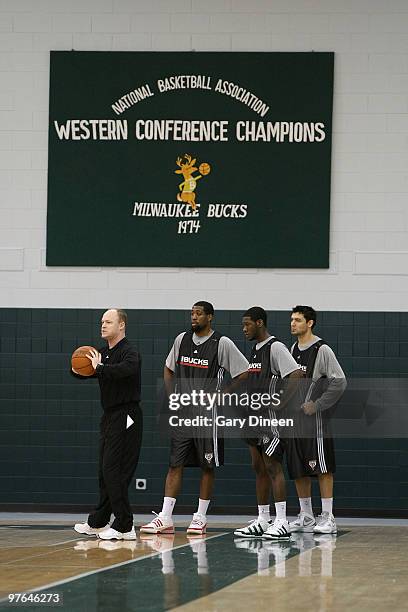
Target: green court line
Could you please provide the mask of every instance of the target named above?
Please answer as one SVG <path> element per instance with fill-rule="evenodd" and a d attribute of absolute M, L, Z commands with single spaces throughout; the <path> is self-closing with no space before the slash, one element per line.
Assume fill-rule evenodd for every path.
<path fill-rule="evenodd" d="M 63 594 L 63 607 L 46 606 L 47 609 L 64 610 L 68 612 L 111 612 L 115 610 L 123 612 L 163 612 L 218 591 L 248 576 L 256 573 L 258 569 L 258 551 L 266 558 L 272 574 L 263 578 L 273 580 L 273 568 L 276 562 L 291 558 L 318 546 L 312 534 L 301 534 L 302 547 L 297 544 L 298 540 L 294 541 L 279 542 L 235 539 L 241 542 L 239 548 L 234 542 L 234 536 L 231 532 L 213 536 L 202 542 L 194 542 L 195 552 L 188 543 L 166 551 L 157 552 L 104 569 L 91 572 L 83 576 L 35 591 L 51 593 L 59 592 Z M 24 610 L 35 611 L 44 610 L 44 606 L 25 605 Z M 1 602 L 0 609 L 11 607 L 6 602 Z M 347 531 L 339 531 L 337 537 L 344 535 Z"/>

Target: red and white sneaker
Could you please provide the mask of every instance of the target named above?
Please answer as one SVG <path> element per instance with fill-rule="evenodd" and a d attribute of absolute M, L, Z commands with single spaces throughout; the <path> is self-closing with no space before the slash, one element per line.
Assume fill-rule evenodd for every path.
<path fill-rule="evenodd" d="M 199 514 L 200 513 L 195 513 L 191 522 L 187 530 L 187 534 L 196 535 L 202 535 L 206 533 L 207 520 L 205 515 Z"/>
<path fill-rule="evenodd" d="M 165 516 L 161 511 L 158 515 L 156 512 L 152 512 L 157 516 L 152 521 L 140 527 L 140 533 L 161 534 L 174 534 L 174 524 L 172 518 L 168 516 Z"/>

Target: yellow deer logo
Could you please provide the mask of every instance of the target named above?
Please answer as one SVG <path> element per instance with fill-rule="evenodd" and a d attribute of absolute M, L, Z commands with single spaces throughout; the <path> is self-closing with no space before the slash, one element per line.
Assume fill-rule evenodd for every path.
<path fill-rule="evenodd" d="M 196 210 L 195 196 L 194 192 L 197 184 L 197 180 L 208 174 L 211 170 L 210 164 L 203 162 L 198 168 L 193 165 L 196 163 L 196 158 L 192 159 L 191 155 L 185 154 L 184 158 L 187 162 L 183 163 L 183 158 L 178 157 L 176 163 L 180 169 L 174 171 L 176 172 L 174 173 L 183 175 L 184 180 L 179 186 L 180 193 L 177 194 L 177 200 L 180 202 L 184 202 L 189 205 L 191 205 L 193 210 Z M 193 177 L 193 173 L 198 170 L 200 174 Z"/>

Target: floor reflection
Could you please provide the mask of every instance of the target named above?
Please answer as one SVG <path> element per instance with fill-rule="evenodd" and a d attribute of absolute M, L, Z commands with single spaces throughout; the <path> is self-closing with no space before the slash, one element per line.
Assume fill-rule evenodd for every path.
<path fill-rule="evenodd" d="M 298 576 L 307 576 L 318 575 L 332 577 L 332 556 L 335 549 L 337 536 L 333 534 L 293 533 L 289 541 L 282 542 L 258 539 L 242 538 L 235 538 L 234 543 L 236 548 L 253 555 L 257 554 L 258 564 L 258 576 L 265 576 L 273 575 L 279 578 L 286 578 L 286 561 L 289 556 L 293 556 L 293 552 L 298 553 Z M 320 559 L 320 573 L 316 571 L 316 559 L 319 555 Z"/>

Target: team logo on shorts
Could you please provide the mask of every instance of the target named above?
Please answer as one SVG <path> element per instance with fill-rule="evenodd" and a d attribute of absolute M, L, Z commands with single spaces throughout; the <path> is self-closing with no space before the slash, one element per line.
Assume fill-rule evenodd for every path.
<path fill-rule="evenodd" d="M 212 167 L 207 162 L 201 163 L 199 167 L 195 167 L 196 158 L 192 159 L 191 155 L 185 154 L 183 158 L 187 161 L 184 164 L 182 156 L 177 158 L 176 163 L 180 168 L 174 172 L 183 175 L 184 181 L 179 184 L 180 193 L 177 194 L 177 199 L 179 202 L 183 202 L 192 207 L 194 211 L 196 209 L 195 194 L 194 192 L 197 185 L 197 180 L 210 173 Z M 193 177 L 193 173 L 198 170 L 200 174 Z"/>
<path fill-rule="evenodd" d="M 213 453 L 205 453 L 205 458 L 209 464 L 210 462 L 211 464 L 211 462 L 213 458 Z"/>
<path fill-rule="evenodd" d="M 262 443 L 265 445 L 271 440 L 266 436 L 265 435 L 262 439 Z"/>
<path fill-rule="evenodd" d="M 311 469 L 314 470 L 317 464 L 317 461 L 316 460 L 312 460 L 308 462 Z"/>

